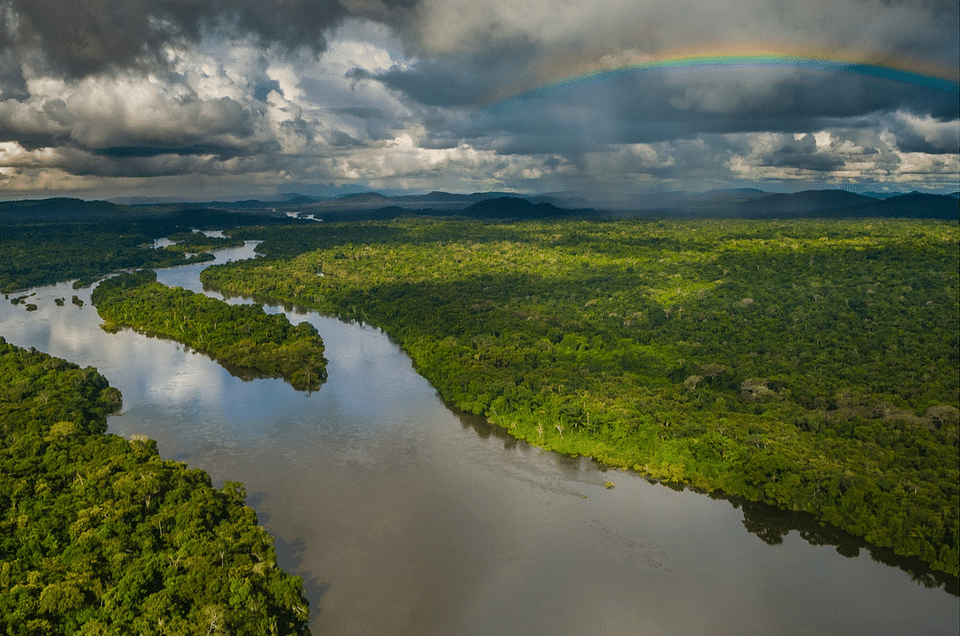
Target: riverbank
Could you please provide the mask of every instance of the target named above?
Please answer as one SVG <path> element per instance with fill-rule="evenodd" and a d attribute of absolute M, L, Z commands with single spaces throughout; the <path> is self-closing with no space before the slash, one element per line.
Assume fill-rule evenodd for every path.
<path fill-rule="evenodd" d="M 199 633 L 199 626 L 253 636 L 267 633 L 306 634 L 309 614 L 300 579 L 277 569 L 273 539 L 257 524 L 257 515 L 246 505 L 243 485 L 231 482 L 215 490 L 207 473 L 159 457 L 155 442 L 139 435 L 128 440 L 106 433 L 106 416 L 120 409 L 121 396 L 96 370 L 8 344 L 0 337 L 0 458 L 0 528 L 0 633 L 40 633 L 51 636 L 81 633 Z"/>
<path fill-rule="evenodd" d="M 955 588 L 937 588 L 939 578 L 915 559 L 889 560 L 887 552 L 845 540 L 833 547 L 830 538 L 757 503 L 748 507 L 680 488 L 652 484 L 638 475 L 532 447 L 474 415 L 467 421 L 445 409 L 432 385 L 414 371 L 409 360 L 381 330 L 296 309 L 265 306 L 267 313 L 283 311 L 291 322 L 308 321 L 320 331 L 327 349 L 329 379 L 317 393 L 297 392 L 281 380 L 240 381 L 215 362 L 168 340 L 143 337 L 131 330 L 106 334 L 86 290 L 71 290 L 70 283 L 29 290 L 38 312 L 0 302 L 0 332 L 13 342 L 99 369 L 124 395 L 124 415 L 109 419 L 109 432 L 127 439 L 155 438 L 162 456 L 206 471 L 216 487 L 241 480 L 262 525 L 275 539 L 279 568 L 302 577 L 311 608 L 311 629 L 317 634 L 398 633 L 524 636 L 545 631 L 561 636 L 623 631 L 641 625 L 664 633 L 736 636 L 746 623 L 763 633 L 813 632 L 827 636 L 878 632 L 956 634 L 958 615 Z M 201 264 L 157 272 L 164 284 L 199 291 Z M 253 257 L 249 249 L 230 249 L 216 255 L 219 262 Z M 77 293 L 84 306 L 54 302 Z"/>
<path fill-rule="evenodd" d="M 249 229 L 238 236 L 262 238 L 267 261 L 210 268 L 203 282 L 230 293 L 271 298 L 378 325 L 399 342 L 443 397 L 460 408 L 486 417 L 521 439 L 564 454 L 589 456 L 648 475 L 812 513 L 871 542 L 918 558 L 956 577 L 958 569 L 957 340 L 951 327 L 958 313 L 956 224 L 918 221 L 678 222 L 585 223 L 581 222 L 487 224 L 420 220 L 358 225 L 331 225 L 315 230 Z"/>
<path fill-rule="evenodd" d="M 296 389 L 304 391 L 317 390 L 327 376 L 323 342 L 316 330 L 306 323 L 294 326 L 283 316 L 266 314 L 259 306 L 233 306 L 188 290 L 167 287 L 156 282 L 156 274 L 150 270 L 130 274 L 122 274 L 102 281 L 92 293 L 92 302 L 106 323 L 103 327 L 107 332 L 129 326 L 141 333 L 173 339 L 210 356 L 241 377 L 281 377 Z"/>

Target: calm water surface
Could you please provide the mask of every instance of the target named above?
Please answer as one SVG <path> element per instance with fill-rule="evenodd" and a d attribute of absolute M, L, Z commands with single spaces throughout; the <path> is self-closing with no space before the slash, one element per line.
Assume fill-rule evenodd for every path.
<path fill-rule="evenodd" d="M 773 546 L 745 530 L 742 510 L 729 502 L 649 483 L 635 475 L 601 468 L 588 459 L 564 458 L 507 438 L 480 422 L 451 413 L 407 358 L 381 331 L 312 314 L 287 313 L 292 322 L 307 320 L 319 329 L 327 349 L 329 381 L 313 394 L 298 393 L 280 380 L 241 381 L 208 359 L 173 342 L 144 337 L 129 331 L 106 335 L 86 291 L 65 284 L 35 289 L 38 312 L 0 302 L 0 334 L 11 342 L 99 369 L 124 394 L 123 414 L 109 419 L 110 432 L 124 436 L 140 433 L 157 439 L 162 455 L 207 470 L 215 482 L 243 481 L 261 522 L 276 538 L 281 567 L 304 578 L 316 635 L 715 635 L 776 634 L 845 635 L 960 634 L 960 602 L 954 594 L 920 585 L 904 570 L 878 563 L 864 550 L 851 559 L 829 546 L 808 544 L 794 530 Z M 200 291 L 199 265 L 160 271 L 161 282 Z M 221 251 L 219 260 L 251 257 L 253 246 Z M 86 302 L 81 309 L 69 302 L 74 293 Z"/>

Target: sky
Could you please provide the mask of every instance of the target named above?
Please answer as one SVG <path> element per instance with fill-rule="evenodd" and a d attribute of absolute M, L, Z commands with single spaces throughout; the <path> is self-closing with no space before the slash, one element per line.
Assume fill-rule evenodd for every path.
<path fill-rule="evenodd" d="M 814 188 L 842 188 L 854 191 L 956 191 L 960 185 L 960 9 L 954 0 L 404 0 L 0 0 L 0 199 L 75 196 L 87 199 L 134 197 L 204 200 L 275 196 L 284 193 L 331 195 L 355 191 L 414 192 L 622 193 L 748 187 L 783 192 Z"/>

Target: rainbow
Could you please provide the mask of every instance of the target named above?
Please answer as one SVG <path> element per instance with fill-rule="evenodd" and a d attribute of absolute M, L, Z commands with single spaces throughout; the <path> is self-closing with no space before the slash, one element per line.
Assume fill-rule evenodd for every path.
<path fill-rule="evenodd" d="M 946 68 L 915 60 L 893 60 L 877 54 L 858 54 L 802 48 L 772 46 L 728 47 L 720 48 L 699 48 L 667 51 L 656 56 L 629 54 L 618 56 L 604 56 L 589 63 L 581 60 L 556 60 L 543 64 L 535 73 L 536 79 L 524 84 L 514 84 L 487 97 L 486 104 L 501 102 L 530 92 L 554 89 L 608 76 L 642 70 L 723 67 L 780 67 L 803 68 L 838 73 L 850 73 L 880 78 L 946 92 L 960 92 L 960 68 Z"/>

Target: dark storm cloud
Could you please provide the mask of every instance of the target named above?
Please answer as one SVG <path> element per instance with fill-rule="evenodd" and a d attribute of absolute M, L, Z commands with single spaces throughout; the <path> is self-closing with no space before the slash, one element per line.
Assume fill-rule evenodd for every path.
<path fill-rule="evenodd" d="M 366 80 L 374 79 L 374 74 L 365 69 L 358 67 L 352 68 L 344 74 L 344 78 L 351 80 L 355 83 Z"/>
<path fill-rule="evenodd" d="M 267 79 L 255 83 L 253 93 L 254 100 L 265 101 L 270 92 L 276 91 L 280 96 L 284 95 L 279 83 L 275 80 Z"/>
<path fill-rule="evenodd" d="M 897 138 L 897 145 L 899 149 L 905 152 L 912 152 L 932 154 L 953 154 L 960 153 L 960 145 L 956 140 L 956 135 L 951 139 L 946 139 L 944 134 L 941 138 L 931 139 L 909 132 L 903 132 Z"/>
<path fill-rule="evenodd" d="M 475 49 L 458 54 L 423 59 L 412 65 L 394 67 L 384 72 L 373 74 L 358 68 L 347 74 L 349 78 L 359 81 L 372 79 L 422 105 L 449 108 L 472 108 L 486 101 L 492 93 L 526 75 L 537 56 L 537 50 L 520 40 L 492 48 Z"/>
<path fill-rule="evenodd" d="M 201 144 L 190 146 L 156 145 L 132 146 L 119 146 L 95 149 L 91 151 L 91 155 L 119 159 L 159 157 L 164 155 L 193 156 L 211 156 L 223 159 L 239 156 L 258 154 L 264 152 L 274 151 L 278 148 L 274 142 L 266 146 L 262 144 L 252 147 L 248 145 L 236 144 L 229 145 L 225 144 Z"/>
<path fill-rule="evenodd" d="M 430 138 L 441 145 L 445 140 L 466 139 L 479 146 L 508 154 L 584 152 L 601 144 L 646 143 L 695 138 L 700 135 L 754 132 L 802 133 L 838 126 L 866 127 L 876 125 L 879 115 L 900 111 L 949 120 L 955 119 L 960 106 L 958 92 L 847 72 L 829 72 L 818 70 L 729 66 L 698 69 L 623 71 L 532 91 L 471 111 L 470 116 L 441 118 L 428 128 Z M 437 68 L 434 62 L 404 70 L 396 68 L 375 78 L 416 104 L 467 106 L 480 91 L 475 87 L 464 86 L 458 79 L 471 75 L 472 63 L 455 69 Z"/>
<path fill-rule="evenodd" d="M 12 50 L 0 50 L 0 101 L 9 99 L 22 100 L 28 97 L 29 93 L 21 65 L 22 61 L 17 53 Z"/>
<path fill-rule="evenodd" d="M 817 147 L 815 138 L 811 135 L 805 135 L 799 139 L 791 139 L 781 144 L 777 147 L 760 155 L 760 165 L 781 168 L 791 168 L 819 172 L 828 172 L 842 167 L 844 163 L 842 159 L 836 156 L 819 152 Z"/>
<path fill-rule="evenodd" d="M 329 136 L 329 142 L 332 147 L 358 147 L 364 144 L 349 134 L 339 130 L 332 130 Z"/>
<path fill-rule="evenodd" d="M 690 51 L 715 50 L 721 55 L 756 50 L 784 50 L 799 56 L 860 60 L 880 66 L 927 68 L 956 79 L 958 53 L 958 14 L 956 0 L 807 0 L 801 3 L 778 0 L 686 0 L 605 0 L 599 4 L 573 0 L 527 0 L 518 4 L 493 0 L 422 0 L 414 13 L 417 18 L 412 46 L 429 54 L 446 54 L 483 47 L 493 49 L 502 41 L 527 41 L 539 51 L 541 78 L 548 81 L 645 59 Z"/>
<path fill-rule="evenodd" d="M 896 137 L 898 146 L 903 152 L 923 153 L 932 155 L 955 154 L 960 153 L 960 122 L 955 118 L 945 120 L 929 116 L 918 116 L 914 113 L 908 112 L 898 112 L 884 121 L 885 127 Z"/>
<path fill-rule="evenodd" d="M 414 71 L 403 70 L 396 67 L 375 77 L 387 87 L 401 92 L 418 104 L 431 106 L 450 107 L 464 106 L 476 103 L 485 95 L 485 86 L 469 73 L 456 66 L 435 61 L 431 61 L 421 65 Z"/>
<path fill-rule="evenodd" d="M 379 108 L 366 106 L 349 106 L 351 107 L 334 108 L 328 109 L 334 114 L 354 117 L 361 120 L 382 120 L 389 117 L 388 113 Z"/>
<path fill-rule="evenodd" d="M 16 46 L 21 52 L 36 51 L 57 71 L 71 77 L 80 77 L 121 68 L 152 66 L 164 63 L 164 47 L 170 44 L 197 43 L 205 31 L 221 31 L 254 36 L 266 43 L 274 43 L 292 49 L 304 46 L 320 52 L 326 47 L 325 33 L 352 13 L 336 0 L 1 0 L 0 10 L 0 50 Z M 365 13 L 388 18 L 394 12 L 409 8 L 415 3 L 410 0 L 385 0 L 370 4 Z"/>
<path fill-rule="evenodd" d="M 756 0 L 704 2 L 697 12 L 710 23 L 689 19 L 694 4 L 612 0 L 597 11 L 585 10 L 579 3 L 524 2 L 524 10 L 493 0 L 422 0 L 420 43 L 442 52 L 378 74 L 357 70 L 354 79 L 379 81 L 414 106 L 464 110 L 481 105 L 468 116 L 427 121 L 425 147 L 447 147 L 459 140 L 507 154 L 584 152 L 601 144 L 644 143 L 696 138 L 701 135 L 752 132 L 804 133 L 839 126 L 874 126 L 882 114 L 900 111 L 954 121 L 960 111 L 960 92 L 948 81 L 938 87 L 909 82 L 910 74 L 895 69 L 914 60 L 955 74 L 958 49 L 956 0 L 812 0 L 803 4 Z M 724 42 L 746 43 L 755 41 L 792 46 L 825 44 L 830 50 L 868 53 L 869 65 L 770 68 L 748 64 L 606 73 L 601 77 L 532 90 L 497 102 L 513 86 L 536 86 L 539 69 L 551 80 L 562 79 L 566 67 L 574 77 L 608 52 L 616 55 L 626 47 L 654 55 L 660 50 L 709 43 L 722 49 Z M 934 147 L 917 136 L 911 146 Z M 581 25 L 568 15 L 586 18 Z"/>

